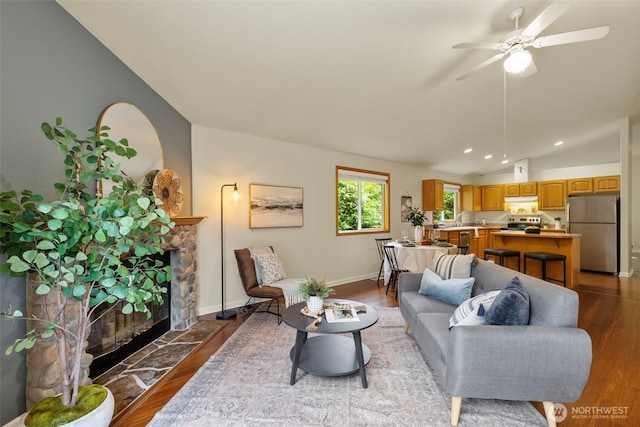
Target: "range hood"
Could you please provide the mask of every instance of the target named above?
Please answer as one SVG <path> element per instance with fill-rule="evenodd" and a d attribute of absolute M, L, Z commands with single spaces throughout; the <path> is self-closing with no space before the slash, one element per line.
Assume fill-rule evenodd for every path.
<path fill-rule="evenodd" d="M 538 202 L 538 197 L 536 196 L 525 196 L 521 197 L 505 197 L 504 202 L 507 203 L 527 203 Z"/>

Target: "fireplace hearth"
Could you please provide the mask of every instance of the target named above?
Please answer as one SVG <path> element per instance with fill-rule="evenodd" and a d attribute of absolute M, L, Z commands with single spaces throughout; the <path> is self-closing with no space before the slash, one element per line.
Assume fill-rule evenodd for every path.
<path fill-rule="evenodd" d="M 151 317 L 148 318 L 146 313 L 140 313 L 122 314 L 122 308 L 125 304 L 121 301 L 114 304 L 100 306 L 92 316 L 92 323 L 91 332 L 87 340 L 88 342 L 87 352 L 93 356 L 93 360 L 90 366 L 89 378 L 95 378 L 145 346 L 171 329 L 170 309 L 171 293 L 171 284 L 168 282 L 160 284 L 168 289 L 163 298 L 163 305 L 150 305 Z M 170 265 L 170 252 L 166 252 L 153 258 L 163 262 L 164 265 Z"/>

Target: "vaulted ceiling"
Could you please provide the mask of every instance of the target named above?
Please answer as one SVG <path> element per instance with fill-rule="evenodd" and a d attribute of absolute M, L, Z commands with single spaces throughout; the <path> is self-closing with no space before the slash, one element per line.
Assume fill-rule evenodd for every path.
<path fill-rule="evenodd" d="M 464 175 L 479 175 L 508 170 L 513 166 L 500 164 L 504 153 L 511 162 L 528 157 L 534 170 L 620 161 L 618 121 L 630 116 L 632 123 L 640 124 L 640 1 L 569 1 L 570 9 L 541 33 L 545 35 L 610 24 L 611 32 L 601 40 L 531 50 L 538 72 L 526 78 L 506 76 L 506 127 L 504 103 L 504 76 L 501 60 L 459 82 L 456 78 L 496 53 L 489 50 L 454 50 L 450 47 L 461 42 L 497 42 L 515 27 L 506 17 L 518 6 L 526 9 L 519 26 L 524 27 L 550 3 L 538 1 L 174 1 L 133 1 L 57 0 L 61 5 L 191 123 L 291 142 L 386 159 Z M 560 146 L 553 146 L 558 139 L 566 142 Z"/>

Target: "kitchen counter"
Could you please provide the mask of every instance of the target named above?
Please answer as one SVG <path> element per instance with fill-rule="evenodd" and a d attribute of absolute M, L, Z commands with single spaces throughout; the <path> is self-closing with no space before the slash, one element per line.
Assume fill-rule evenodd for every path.
<path fill-rule="evenodd" d="M 491 233 L 495 240 L 495 248 L 501 248 L 515 250 L 521 252 L 520 261 L 521 268 L 524 273 L 524 252 L 547 252 L 561 254 L 566 256 L 566 279 L 567 287 L 577 289 L 580 270 L 580 244 L 581 234 L 549 232 L 543 230 L 540 234 L 526 233 L 522 231 L 500 231 Z M 562 262 L 549 262 L 547 266 L 547 277 L 562 279 Z M 529 260 L 527 264 L 527 274 L 541 278 L 541 261 Z M 512 260 L 513 266 L 507 264 L 508 259 L 505 259 L 505 266 L 517 268 L 515 260 Z"/>

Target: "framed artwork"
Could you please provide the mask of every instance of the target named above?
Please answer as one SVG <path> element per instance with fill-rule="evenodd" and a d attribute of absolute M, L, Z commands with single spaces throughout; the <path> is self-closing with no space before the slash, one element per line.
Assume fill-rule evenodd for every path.
<path fill-rule="evenodd" d="M 408 218 L 409 210 L 412 206 L 412 197 L 410 196 L 401 196 L 401 222 L 409 222 Z"/>
<path fill-rule="evenodd" d="M 303 227 L 303 187 L 291 187 L 256 184 L 250 184 L 250 228 L 293 227 Z"/>

